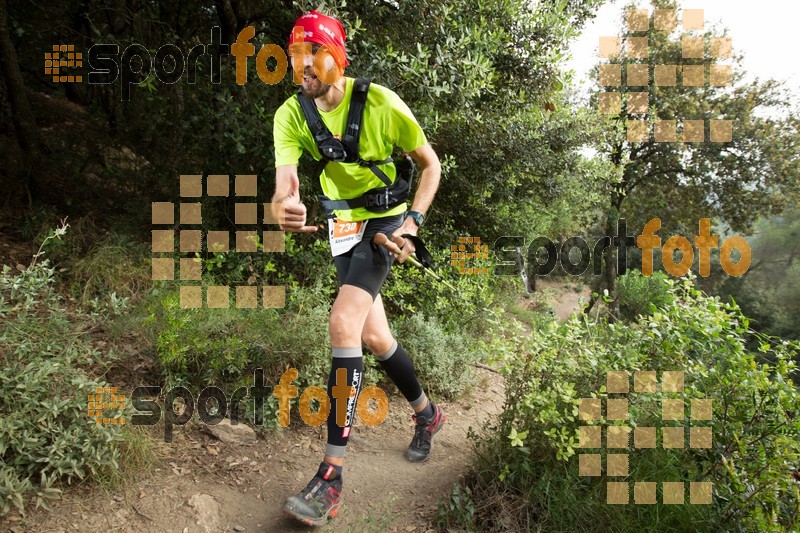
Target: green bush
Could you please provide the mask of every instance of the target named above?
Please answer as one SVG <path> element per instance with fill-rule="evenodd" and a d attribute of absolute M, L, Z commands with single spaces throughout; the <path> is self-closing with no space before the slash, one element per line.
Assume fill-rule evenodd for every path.
<path fill-rule="evenodd" d="M 454 287 L 455 291 L 426 274 L 420 269 L 407 263 L 402 265 L 394 264 L 381 292 L 390 322 L 394 317 L 407 316 L 417 313 L 423 313 L 436 318 L 447 331 L 469 331 L 477 337 L 491 329 L 491 321 L 499 316 L 494 290 L 497 280 L 490 275 L 459 275 L 456 269 L 448 264 L 449 254 L 446 259 L 443 252 L 437 253 L 431 244 L 431 252 L 437 257 L 433 270 Z M 471 260 L 471 265 L 490 267 L 489 260 Z"/>
<path fill-rule="evenodd" d="M 72 291 L 85 303 L 96 297 L 112 293 L 129 298 L 139 296 L 151 282 L 150 252 L 145 246 L 124 235 L 111 233 L 104 236 L 92 244 L 86 253 L 72 259 L 68 274 L 72 282 Z"/>
<path fill-rule="evenodd" d="M 458 493 L 461 502 L 468 498 L 472 511 L 465 513 L 451 500 L 442 504 L 438 521 L 443 529 L 583 531 L 690 531 L 702 524 L 705 529 L 732 531 L 797 531 L 800 493 L 792 475 L 800 465 L 800 394 L 792 381 L 797 372 L 794 361 L 800 346 L 762 338 L 761 354 L 747 351 L 748 322 L 739 309 L 697 291 L 690 280 L 668 280 L 672 300 L 645 320 L 630 325 L 591 321 L 586 315 L 534 332 L 526 352 L 506 361 L 506 404 L 498 423 L 484 432 L 478 444 L 474 475 Z M 587 423 L 578 418 L 581 397 L 607 399 L 606 372 L 613 370 L 685 371 L 685 393 L 628 393 L 630 421 L 637 426 L 681 425 L 661 422 L 661 399 L 682 398 L 688 407 L 692 398 L 710 398 L 713 403 L 713 421 L 691 423 L 713 427 L 712 449 L 630 449 L 629 480 L 657 482 L 670 481 L 709 481 L 713 483 L 713 505 L 662 505 L 639 505 L 619 506 L 606 504 L 605 481 L 622 479 L 601 477 L 581 478 L 578 474 L 578 427 Z"/>
<path fill-rule="evenodd" d="M 58 481 L 69 481 L 107 475 L 109 470 L 117 470 L 120 466 L 120 443 L 124 439 L 119 425 L 98 425 L 86 414 L 87 396 L 106 384 L 91 379 L 74 366 L 75 360 L 66 356 L 30 362 L 19 360 L 7 364 L 0 372 L 0 387 L 3 392 L 0 407 L 0 456 L 4 460 L 0 469 L 0 513 L 7 513 L 13 504 L 20 512 L 24 512 L 24 497 L 31 494 L 35 499 L 37 507 L 45 503 L 45 499 L 58 497 L 61 491 L 53 485 Z M 121 411 L 114 416 L 123 416 Z"/>
<path fill-rule="evenodd" d="M 100 353 L 91 347 L 85 336 L 87 330 L 97 321 L 99 313 L 86 313 L 79 309 L 68 312 L 53 287 L 55 270 L 44 260 L 15 275 L 5 265 L 0 276 L 0 514 L 7 513 L 13 506 L 23 513 L 28 496 L 32 497 L 38 507 L 61 493 L 56 483 L 96 477 L 107 477 L 119 469 L 124 436 L 119 425 L 98 425 L 87 417 L 87 396 L 107 384 L 92 378 L 82 369 L 101 360 Z"/>
<path fill-rule="evenodd" d="M 203 279 L 208 283 L 220 285 L 239 285 L 246 284 L 269 285 L 311 286 L 320 281 L 329 280 L 331 284 L 335 283 L 335 268 L 325 234 L 301 235 L 285 232 L 284 237 L 284 253 L 263 253 L 263 241 L 259 238 L 256 243 L 258 252 L 244 253 L 234 251 L 222 252 L 210 252 L 201 257 L 202 263 Z"/>
<path fill-rule="evenodd" d="M 181 309 L 179 294 L 172 292 L 158 293 L 158 301 L 151 309 L 151 313 L 147 322 L 151 327 L 150 332 L 154 335 L 157 360 L 167 379 L 166 388 L 178 385 L 203 385 L 218 384 L 227 377 L 241 373 L 248 363 L 247 341 L 236 334 L 235 329 L 251 311 L 242 309 Z"/>
<path fill-rule="evenodd" d="M 296 286 L 287 290 L 287 306 L 282 309 L 240 309 L 236 308 L 216 309 L 205 308 L 187 309 L 181 308 L 179 295 L 173 291 L 158 292 L 151 297 L 148 317 L 145 321 L 146 331 L 156 350 L 157 360 L 169 387 L 181 384 L 199 386 L 232 384 L 249 375 L 250 370 L 259 367 L 264 369 L 268 378 L 278 378 L 286 365 L 294 366 L 300 373 L 300 379 L 316 385 L 320 382 L 325 364 L 329 363 L 328 317 L 330 309 L 330 295 L 322 283 L 307 287 Z"/>
<path fill-rule="evenodd" d="M 328 322 L 334 286 L 321 279 L 303 288 L 296 283 L 288 288 L 286 306 L 282 309 L 181 309 L 178 294 L 171 292 L 156 292 L 149 297 L 149 315 L 144 321 L 146 334 L 155 349 L 155 355 L 165 380 L 165 389 L 184 384 L 196 390 L 214 384 L 231 394 L 237 387 L 253 385 L 253 370 L 263 368 L 267 386 L 275 385 L 286 369 L 293 366 L 300 373 L 294 384 L 301 390 L 312 385 L 326 387 L 331 363 L 331 351 L 328 332 Z M 275 428 L 277 421 L 277 399 L 269 397 L 265 406 L 263 429 Z M 373 356 L 366 356 L 365 386 L 375 384 L 379 376 Z M 252 420 L 252 402 L 246 402 L 245 419 Z"/>
<path fill-rule="evenodd" d="M 398 321 L 396 328 L 398 342 L 402 344 L 412 359 L 418 378 L 428 393 L 448 399 L 462 395 L 474 382 L 474 363 L 481 359 L 479 351 L 476 347 L 477 341 L 460 332 L 446 332 L 439 321 L 434 317 L 426 317 L 421 314 L 415 314 Z"/>
<path fill-rule="evenodd" d="M 649 316 L 657 309 L 669 304 L 672 298 L 667 282 L 668 276 L 660 271 L 654 272 L 650 277 L 643 276 L 639 270 L 631 270 L 617 279 L 617 289 L 619 309 L 623 319 L 630 321 L 637 320 L 639 316 Z"/>
<path fill-rule="evenodd" d="M 58 280 L 68 287 L 71 295 L 85 305 L 92 300 L 114 293 L 119 297 L 131 299 L 140 296 L 151 283 L 150 251 L 148 244 L 140 242 L 137 237 L 123 231 L 131 229 L 129 225 L 119 231 L 109 230 L 98 227 L 91 216 L 78 217 L 66 225 L 66 219 L 61 221 L 61 229 L 54 232 L 51 227 L 58 222 L 58 217 L 43 207 L 37 207 L 25 215 L 19 232 L 36 245 L 41 245 L 40 254 L 45 253 L 58 274 Z"/>

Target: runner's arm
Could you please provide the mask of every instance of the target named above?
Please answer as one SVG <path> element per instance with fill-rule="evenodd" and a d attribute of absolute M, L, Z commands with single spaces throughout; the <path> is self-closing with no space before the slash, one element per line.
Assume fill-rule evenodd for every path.
<path fill-rule="evenodd" d="M 416 162 L 420 168 L 420 182 L 412 204 L 412 210 L 421 212 L 426 215 L 429 208 L 433 201 L 436 192 L 438 188 L 441 176 L 441 165 L 437 155 L 428 142 L 426 144 L 414 150 L 409 154 Z M 416 228 L 416 224 L 411 220 L 406 220 Z"/>
<path fill-rule="evenodd" d="M 408 153 L 420 167 L 420 182 L 413 200 L 412 209 L 426 214 L 433 200 L 441 178 L 441 165 L 437 155 L 430 145 L 426 144 Z M 409 217 L 403 223 L 392 235 L 392 239 L 407 233 L 413 235 L 417 235 L 419 229 L 415 221 Z M 413 243 L 407 238 L 397 259 L 399 263 L 403 263 L 415 250 Z"/>

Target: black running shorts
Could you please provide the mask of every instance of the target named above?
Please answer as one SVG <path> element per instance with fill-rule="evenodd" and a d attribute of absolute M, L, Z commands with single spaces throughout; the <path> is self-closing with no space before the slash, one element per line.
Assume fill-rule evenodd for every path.
<path fill-rule="evenodd" d="M 402 225 L 402 214 L 388 217 L 369 219 L 363 238 L 356 246 L 344 254 L 334 257 L 338 280 L 340 286 L 345 284 L 357 286 L 370 293 L 374 301 L 380 291 L 381 287 L 387 276 L 394 258 L 385 247 L 372 244 L 373 237 L 378 233 L 383 233 L 390 238 L 392 233 Z"/>

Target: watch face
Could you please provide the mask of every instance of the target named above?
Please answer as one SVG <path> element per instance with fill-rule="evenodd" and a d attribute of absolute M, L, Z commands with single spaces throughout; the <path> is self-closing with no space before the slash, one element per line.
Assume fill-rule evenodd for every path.
<path fill-rule="evenodd" d="M 410 211 L 405 214 L 405 218 L 412 218 L 417 226 L 421 228 L 425 218 L 421 213 L 417 212 L 412 212 Z"/>

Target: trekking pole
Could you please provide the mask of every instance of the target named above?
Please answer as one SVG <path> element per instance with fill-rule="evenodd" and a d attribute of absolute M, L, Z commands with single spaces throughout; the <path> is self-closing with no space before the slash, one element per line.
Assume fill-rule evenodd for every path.
<path fill-rule="evenodd" d="M 398 244 L 389 240 L 386 235 L 382 233 L 379 233 L 374 236 L 373 242 L 378 245 L 384 247 L 397 256 L 401 253 L 400 247 L 404 243 L 404 239 L 401 237 L 396 237 L 402 242 L 399 247 Z M 431 269 L 426 267 L 421 263 L 419 261 L 413 253 L 407 260 L 419 268 L 423 270 L 423 272 L 440 282 L 455 292 L 458 292 L 456 288 L 438 275 Z"/>

